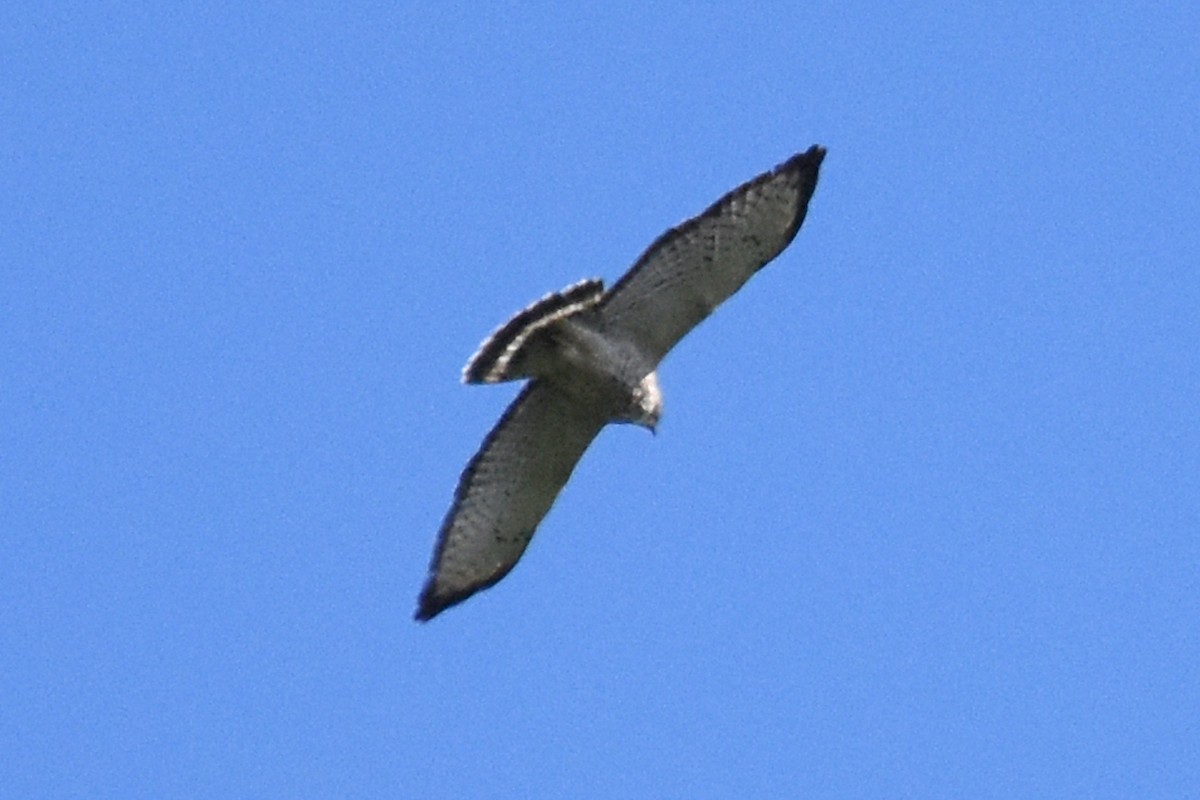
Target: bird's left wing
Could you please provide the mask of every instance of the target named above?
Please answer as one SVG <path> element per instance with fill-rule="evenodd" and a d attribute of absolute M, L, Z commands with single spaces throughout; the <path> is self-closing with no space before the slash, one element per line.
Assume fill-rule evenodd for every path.
<path fill-rule="evenodd" d="M 569 478 L 580 457 L 606 422 L 604 416 L 546 381 L 534 380 L 514 400 L 463 472 L 450 509 L 439 534 L 426 585 L 421 593 L 415 618 L 424 621 L 502 579 L 517 563 L 536 529 Z"/>
<path fill-rule="evenodd" d="M 726 194 L 704 212 L 661 235 L 610 290 L 597 308 L 607 330 L 633 343 L 654 365 L 689 331 L 791 243 L 803 222 L 825 152 L 821 146 L 814 146 Z"/>

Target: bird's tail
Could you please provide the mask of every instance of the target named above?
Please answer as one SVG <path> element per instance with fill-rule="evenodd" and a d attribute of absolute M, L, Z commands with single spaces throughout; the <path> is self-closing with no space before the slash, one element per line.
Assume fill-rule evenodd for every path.
<path fill-rule="evenodd" d="M 462 378 L 464 383 L 493 383 L 532 377 L 541 338 L 538 334 L 557 321 L 599 304 L 604 292 L 603 282 L 598 279 L 588 279 L 576 283 L 561 291 L 546 295 L 520 311 L 495 331 L 486 339 L 464 367 Z"/>

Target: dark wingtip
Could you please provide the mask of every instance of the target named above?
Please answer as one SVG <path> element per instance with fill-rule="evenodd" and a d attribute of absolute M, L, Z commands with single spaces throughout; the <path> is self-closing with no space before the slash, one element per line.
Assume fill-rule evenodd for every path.
<path fill-rule="evenodd" d="M 478 591 L 495 583 L 495 579 L 484 586 L 474 586 L 460 592 L 445 595 L 441 595 L 435 592 L 431 583 L 421 594 L 418 600 L 418 606 L 414 614 L 414 620 L 422 623 L 427 622 L 447 609 L 462 602 Z"/>
<path fill-rule="evenodd" d="M 792 160 L 802 160 L 810 162 L 815 166 L 820 164 L 827 153 L 827 149 L 823 146 L 819 144 L 814 144 L 805 152 L 794 156 Z"/>
<path fill-rule="evenodd" d="M 485 579 L 456 590 L 438 592 L 435 587 L 436 579 L 431 577 L 418 598 L 418 606 L 414 614 L 414 621 L 425 623 L 445 610 L 461 603 L 477 593 L 492 587 L 510 573 L 517 561 L 515 561 L 504 566 Z M 529 536 L 533 535 L 531 530 Z"/>
<path fill-rule="evenodd" d="M 761 178 L 777 175 L 784 172 L 791 172 L 805 175 L 804 181 L 807 185 L 809 195 L 814 188 L 820 168 L 827 152 L 825 147 L 816 143 L 805 151 L 794 155 L 779 165 L 773 170 Z"/>
<path fill-rule="evenodd" d="M 807 150 L 793 156 L 778 166 L 773 172 L 777 174 L 784 171 L 801 170 L 808 170 L 811 174 L 809 181 L 810 185 L 815 187 L 817 174 L 827 152 L 825 147 L 815 143 Z"/>
<path fill-rule="evenodd" d="M 499 581 L 512 569 L 511 565 L 484 581 L 464 587 L 458 590 L 449 592 L 436 590 L 436 579 L 431 577 L 418 598 L 418 606 L 414 614 L 414 620 L 421 622 L 427 622 L 447 609 L 459 604 L 478 592 L 490 587 Z"/>
<path fill-rule="evenodd" d="M 763 177 L 776 176 L 782 173 L 789 173 L 793 176 L 800 199 L 796 214 L 787 236 L 786 244 L 790 244 L 798 232 L 807 215 L 808 205 L 815 191 L 819 176 L 820 168 L 827 151 L 822 145 L 814 144 L 807 150 L 793 156 Z"/>
<path fill-rule="evenodd" d="M 432 583 L 423 590 L 418 599 L 418 606 L 414 614 L 413 619 L 418 622 L 424 623 L 430 620 L 450 605 L 434 595 Z"/>

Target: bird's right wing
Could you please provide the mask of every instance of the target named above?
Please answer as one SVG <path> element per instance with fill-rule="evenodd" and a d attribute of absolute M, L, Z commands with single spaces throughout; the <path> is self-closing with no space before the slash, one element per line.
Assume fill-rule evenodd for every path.
<path fill-rule="evenodd" d="M 501 580 L 519 560 L 537 527 L 568 480 L 578 460 L 606 422 L 602 416 L 545 381 L 536 380 L 527 385 L 502 416 L 462 474 L 452 504 L 439 533 L 428 580 L 420 596 L 415 619 L 423 621 Z"/>
<path fill-rule="evenodd" d="M 824 147 L 814 146 L 726 194 L 699 215 L 663 233 L 611 289 L 597 308 L 607 330 L 635 344 L 654 365 L 686 334 L 792 242 L 805 217 L 825 152 Z"/>

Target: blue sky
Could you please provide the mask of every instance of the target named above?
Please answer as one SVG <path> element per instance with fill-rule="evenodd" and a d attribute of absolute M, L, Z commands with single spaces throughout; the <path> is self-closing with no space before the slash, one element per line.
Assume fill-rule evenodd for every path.
<path fill-rule="evenodd" d="M 1200 786 L 1200 157 L 1197 153 L 1200 13 L 1189 3 L 695 4 L 491 7 L 444 4 L 17 4 L 1 12 L 0 218 L 0 795 L 15 797 L 1184 797 Z M 658 436 L 612 427 L 593 445 L 517 569 L 501 584 L 423 626 L 410 620 L 433 543 L 460 470 L 517 388 L 460 386 L 457 374 L 480 340 L 519 306 L 588 275 L 615 280 L 654 237 L 743 181 L 816 142 L 830 150 L 806 224 L 792 247 L 676 349 L 659 370 L 667 405 Z"/>

